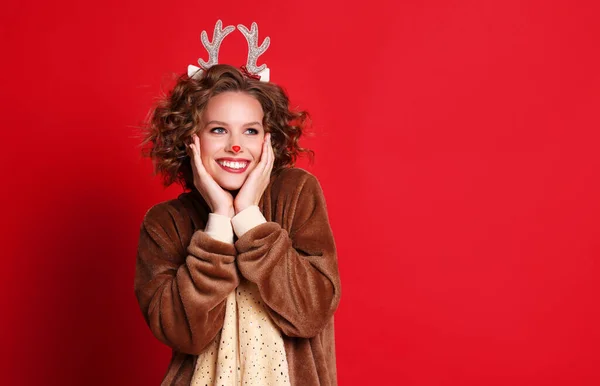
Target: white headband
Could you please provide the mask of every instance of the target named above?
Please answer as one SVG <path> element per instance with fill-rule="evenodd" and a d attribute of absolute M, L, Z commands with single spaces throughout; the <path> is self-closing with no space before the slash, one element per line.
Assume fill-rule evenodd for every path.
<path fill-rule="evenodd" d="M 237 28 L 245 37 L 248 43 L 248 56 L 246 66 L 241 67 L 242 71 L 247 75 L 251 77 L 258 76 L 261 81 L 268 82 L 270 77 L 270 69 L 264 64 L 257 66 L 257 58 L 266 51 L 270 44 L 270 38 L 266 37 L 260 47 L 258 45 L 258 29 L 257 24 L 253 22 L 249 31 L 243 24 L 238 24 Z M 209 55 L 209 59 L 207 63 L 199 57 L 198 62 L 200 67 L 189 64 L 187 74 L 193 78 L 199 78 L 205 70 L 218 63 L 218 52 L 223 39 L 236 29 L 233 25 L 228 26 L 222 30 L 222 21 L 218 20 L 215 26 L 213 37 L 213 43 L 209 42 L 207 34 L 204 29 L 201 34 L 201 40 Z"/>

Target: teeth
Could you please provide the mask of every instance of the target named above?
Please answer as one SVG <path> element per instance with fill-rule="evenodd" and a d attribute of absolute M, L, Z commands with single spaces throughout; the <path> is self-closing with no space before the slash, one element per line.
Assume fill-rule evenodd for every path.
<path fill-rule="evenodd" d="M 247 163 L 248 162 L 238 162 L 222 161 L 218 161 L 218 163 L 229 168 L 236 169 L 242 169 L 246 167 Z"/>

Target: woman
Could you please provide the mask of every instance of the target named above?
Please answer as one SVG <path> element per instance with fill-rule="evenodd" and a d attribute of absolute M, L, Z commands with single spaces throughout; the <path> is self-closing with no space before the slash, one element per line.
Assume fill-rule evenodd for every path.
<path fill-rule="evenodd" d="M 164 176 L 165 186 L 178 181 L 188 190 L 177 198 L 153 206 L 145 215 L 141 228 L 136 266 L 135 292 L 145 319 L 154 335 L 174 351 L 162 385 L 337 385 L 333 315 L 340 300 L 340 284 L 335 246 L 321 188 L 314 175 L 293 166 L 297 155 L 305 150 L 297 145 L 307 113 L 290 112 L 288 97 L 278 85 L 256 79 L 250 74 L 228 65 L 215 64 L 199 77 L 182 76 L 171 93 L 154 112 L 145 143 L 151 144 L 148 154 L 153 158 L 156 170 Z"/>

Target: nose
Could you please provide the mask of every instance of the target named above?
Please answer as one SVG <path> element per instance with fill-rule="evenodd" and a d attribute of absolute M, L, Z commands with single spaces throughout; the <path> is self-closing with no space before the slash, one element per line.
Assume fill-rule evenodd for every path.
<path fill-rule="evenodd" d="M 236 154 L 242 151 L 241 141 L 244 140 L 235 134 L 233 134 L 229 137 L 228 142 L 228 151 Z"/>

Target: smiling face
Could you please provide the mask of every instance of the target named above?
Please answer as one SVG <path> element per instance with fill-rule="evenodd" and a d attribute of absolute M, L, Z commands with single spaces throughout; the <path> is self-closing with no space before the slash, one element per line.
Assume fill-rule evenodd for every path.
<path fill-rule="evenodd" d="M 198 132 L 199 137 L 202 163 L 207 171 L 222 188 L 232 191 L 241 188 L 247 177 L 260 160 L 265 133 L 262 123 L 264 114 L 262 107 L 257 99 L 243 92 L 225 92 L 213 97 L 209 100 L 204 110 L 201 126 Z"/>

